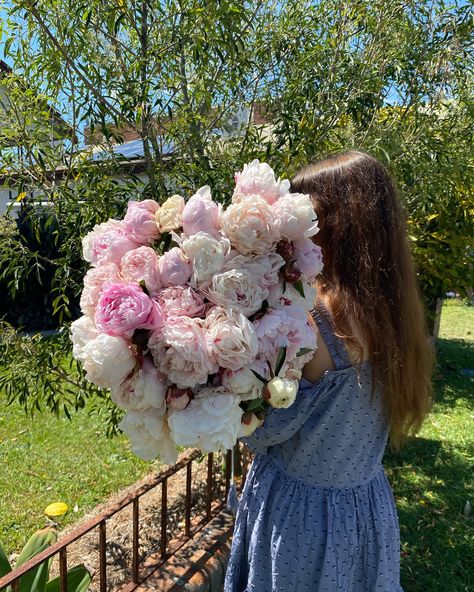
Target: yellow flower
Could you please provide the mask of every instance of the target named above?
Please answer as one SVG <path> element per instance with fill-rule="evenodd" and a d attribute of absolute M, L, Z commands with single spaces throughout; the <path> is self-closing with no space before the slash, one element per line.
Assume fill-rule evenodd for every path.
<path fill-rule="evenodd" d="M 176 230 L 182 226 L 182 214 L 185 204 L 183 197 L 177 195 L 173 195 L 165 201 L 157 211 L 155 215 L 156 222 L 160 233 Z"/>
<path fill-rule="evenodd" d="M 56 517 L 64 515 L 68 510 L 69 509 L 67 505 L 68 504 L 66 504 L 62 502 L 54 502 L 47 506 L 44 512 L 47 516 L 52 517 Z"/>

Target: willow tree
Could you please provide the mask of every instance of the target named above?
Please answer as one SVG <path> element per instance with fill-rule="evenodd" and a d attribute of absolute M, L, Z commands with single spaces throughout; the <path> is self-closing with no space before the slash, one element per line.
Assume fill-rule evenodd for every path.
<path fill-rule="evenodd" d="M 21 338 L 13 329 L 4 333 L 6 363 L 0 373 L 0 386 L 32 407 L 40 398 L 57 410 L 64 401 L 67 408 L 91 393 L 79 368 L 65 377 L 59 361 L 68 350 L 66 324 L 75 314 L 81 283 L 80 237 L 95 224 L 113 215 L 120 216 L 129 197 L 162 199 L 171 189 L 185 193 L 207 182 L 224 201 L 229 195 L 233 173 L 252 157 L 266 159 L 281 175 L 290 176 L 302 164 L 336 150 L 362 147 L 382 159 L 394 173 L 405 202 L 421 281 L 427 303 L 431 303 L 448 288 L 463 289 L 469 282 L 467 256 L 471 231 L 469 208 L 474 166 L 470 133 L 473 124 L 472 97 L 473 18 L 467 3 L 447 3 L 442 0 L 284 0 L 205 2 L 201 0 L 11 0 L 8 33 L 4 32 L 4 50 L 18 75 L 59 109 L 80 141 L 60 155 L 49 154 L 48 165 L 42 152 L 33 148 L 34 164 L 19 171 L 30 185 L 39 187 L 51 201 L 47 222 L 31 216 L 32 231 L 47 223 L 57 252 L 49 260 L 47 289 L 54 295 L 53 313 L 65 329 L 55 344 Z M 98 165 L 79 154 L 86 125 L 89 133 L 110 149 L 110 141 L 120 141 L 127 129 L 135 130 L 142 143 L 148 182 L 144 183 L 117 167 L 113 158 Z M 29 274 L 45 265 L 39 248 L 28 249 L 19 235 L 8 231 L 0 249 L 0 261 L 12 287 L 27 286 Z M 264 121 L 250 118 L 236 134 L 223 135 L 228 116 L 243 107 L 264 114 Z M 52 183 L 44 170 L 53 166 L 55 157 L 65 171 L 61 183 Z M 32 129 L 24 140 L 36 147 Z"/>

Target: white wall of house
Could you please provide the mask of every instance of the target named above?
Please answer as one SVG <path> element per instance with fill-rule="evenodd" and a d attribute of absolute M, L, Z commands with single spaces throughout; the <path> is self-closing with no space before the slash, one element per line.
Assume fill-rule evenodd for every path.
<path fill-rule="evenodd" d="M 1 187 L 0 190 L 0 216 L 6 213 L 8 208 L 8 204 L 15 198 L 18 193 L 13 191 L 9 188 Z"/>

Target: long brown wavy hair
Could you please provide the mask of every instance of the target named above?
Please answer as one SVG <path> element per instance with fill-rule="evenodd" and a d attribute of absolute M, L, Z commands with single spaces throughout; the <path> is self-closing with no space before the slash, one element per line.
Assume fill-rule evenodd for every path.
<path fill-rule="evenodd" d="M 377 381 L 383 384 L 383 402 L 390 426 L 391 442 L 395 449 L 399 447 L 408 433 L 419 429 L 431 405 L 431 381 L 434 357 L 426 329 L 425 319 L 406 231 L 406 217 L 393 182 L 386 168 L 374 157 L 361 151 L 349 151 L 305 166 L 291 182 L 291 191 L 310 195 L 319 221 L 320 231 L 313 239 L 322 248 L 324 268 L 316 287 L 323 298 L 329 302 L 337 333 L 346 340 L 349 347 L 358 351 L 361 360 L 364 344 L 367 349 L 373 372 L 373 385 Z M 358 337 L 351 328 L 350 319 L 356 322 Z"/>

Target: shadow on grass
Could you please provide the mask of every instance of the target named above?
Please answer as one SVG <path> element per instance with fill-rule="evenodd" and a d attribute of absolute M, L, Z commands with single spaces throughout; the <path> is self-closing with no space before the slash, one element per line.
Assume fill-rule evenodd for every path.
<path fill-rule="evenodd" d="M 435 403 L 447 406 L 452 406 L 459 399 L 465 399 L 473 401 L 473 389 L 474 379 L 461 374 L 459 370 L 466 369 L 474 369 L 474 348 L 471 342 L 453 339 L 439 339 L 437 349 L 437 366 L 434 377 Z"/>
<path fill-rule="evenodd" d="M 401 454 L 386 453 L 385 466 L 395 494 L 400 524 L 402 547 L 402 582 L 405 592 L 466 592 L 473 589 L 474 565 L 472 549 L 473 517 L 463 516 L 464 505 L 469 496 L 468 485 L 472 475 L 472 469 L 468 457 L 438 441 L 421 438 L 415 438 L 407 445 Z"/>

